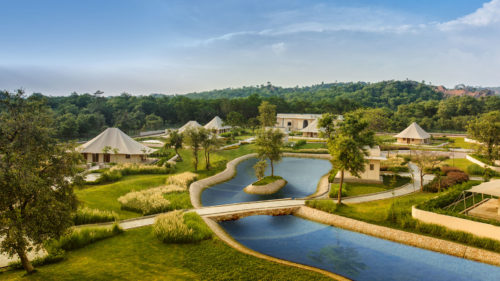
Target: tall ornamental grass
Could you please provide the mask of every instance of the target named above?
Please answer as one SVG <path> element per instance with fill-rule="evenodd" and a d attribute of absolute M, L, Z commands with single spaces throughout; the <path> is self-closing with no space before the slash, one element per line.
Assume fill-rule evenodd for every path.
<path fill-rule="evenodd" d="M 212 232 L 197 213 L 184 213 L 179 210 L 160 215 L 157 217 L 153 226 L 153 232 L 159 240 L 165 243 L 193 243 L 212 238 Z"/>
<path fill-rule="evenodd" d="M 144 190 L 140 191 L 136 191 L 130 192 L 118 198 L 122 209 L 141 213 L 144 215 L 159 213 L 171 210 L 170 201 L 165 198 L 164 194 L 176 192 L 181 192 L 186 190 L 181 187 L 174 185 L 167 185 L 154 188 Z"/>
<path fill-rule="evenodd" d="M 77 210 L 73 215 L 72 218 L 75 225 L 79 225 L 86 224 L 106 222 L 114 221 L 118 219 L 118 215 L 112 211 L 104 211 L 96 209 L 92 209 L 86 207 Z"/>
<path fill-rule="evenodd" d="M 115 236 L 122 233 L 123 229 L 119 225 L 115 223 L 112 227 L 93 227 L 78 229 L 74 229 L 69 233 L 60 237 L 58 240 L 53 240 L 48 244 L 49 248 L 61 249 L 66 251 L 71 250 L 78 249 L 95 242 L 111 237 Z"/>
<path fill-rule="evenodd" d="M 183 187 L 186 191 L 190 184 L 196 180 L 198 175 L 194 173 L 190 172 L 186 172 L 175 175 L 173 175 L 167 178 L 166 183 L 168 185 L 176 185 L 182 187 Z"/>
<path fill-rule="evenodd" d="M 132 163 L 124 163 L 126 164 L 122 164 L 116 165 L 111 168 L 110 167 L 110 172 L 114 171 L 118 171 L 123 175 L 148 174 L 167 174 L 171 172 L 170 164 L 165 167 L 160 167 L 155 165 L 151 165 Z"/>

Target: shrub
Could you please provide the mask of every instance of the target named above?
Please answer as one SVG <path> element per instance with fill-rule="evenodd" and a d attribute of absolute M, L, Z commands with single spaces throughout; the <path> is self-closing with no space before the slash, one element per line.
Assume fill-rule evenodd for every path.
<path fill-rule="evenodd" d="M 302 146 L 306 145 L 307 141 L 306 143 L 306 140 L 299 140 L 295 143 L 294 148 L 298 149 L 299 148 Z"/>
<path fill-rule="evenodd" d="M 73 215 L 72 218 L 75 225 L 89 224 L 92 223 L 108 222 L 117 220 L 118 216 L 115 212 L 111 211 L 104 211 L 96 209 L 92 209 L 86 207 L 77 210 Z"/>
<path fill-rule="evenodd" d="M 467 173 L 469 173 L 471 175 L 483 175 L 485 170 L 485 169 L 480 166 L 476 164 L 472 164 L 467 167 Z"/>
<path fill-rule="evenodd" d="M 155 219 L 155 223 L 153 226 L 153 232 L 159 240 L 165 243 L 189 243 L 198 242 L 212 237 L 212 232 L 200 217 L 195 213 L 184 213 L 181 211 L 174 211 L 160 215 Z"/>
<path fill-rule="evenodd" d="M 331 200 L 306 200 L 306 206 L 330 213 L 335 213 L 335 212 L 337 209 L 338 205 L 334 202 Z"/>
<path fill-rule="evenodd" d="M 180 187 L 183 187 L 186 191 L 190 184 L 196 180 L 198 175 L 194 173 L 190 172 L 185 172 L 175 175 L 173 175 L 167 178 L 166 183 L 168 185 L 176 185 Z"/>
<path fill-rule="evenodd" d="M 446 189 L 451 186 L 465 182 L 469 181 L 469 176 L 464 172 L 459 169 L 451 167 L 446 167 L 446 172 L 445 176 L 439 178 L 435 177 L 432 181 L 424 186 L 424 191 L 433 192 L 438 192 L 439 187 L 442 190 Z"/>
<path fill-rule="evenodd" d="M 119 171 L 123 176 L 127 175 L 144 174 L 167 174 L 171 172 L 172 171 L 170 165 L 167 163 L 165 167 L 161 167 L 154 165 L 149 165 L 133 163 L 128 163 L 124 164 L 120 164 L 115 166 L 110 169 L 110 172 L 117 171 Z"/>
<path fill-rule="evenodd" d="M 329 194 L 329 197 L 332 198 L 337 198 L 338 196 L 339 184 L 332 184 L 331 187 Z M 341 196 L 346 198 L 349 187 L 349 184 L 344 182 L 342 186 Z"/>
<path fill-rule="evenodd" d="M 116 222 L 111 228 L 107 227 L 95 227 L 89 228 L 75 229 L 69 233 L 60 237 L 58 240 L 51 240 L 48 245 L 49 248 L 56 248 L 68 251 L 71 250 L 78 249 L 95 242 L 101 240 L 117 235 L 123 232 L 123 231 Z"/>
<path fill-rule="evenodd" d="M 168 193 L 185 191 L 185 188 L 174 185 L 167 185 L 140 191 L 136 191 L 130 192 L 118 198 L 122 209 L 141 213 L 145 215 L 153 214 L 168 211 L 172 209 L 170 201 L 165 198 L 164 194 Z"/>

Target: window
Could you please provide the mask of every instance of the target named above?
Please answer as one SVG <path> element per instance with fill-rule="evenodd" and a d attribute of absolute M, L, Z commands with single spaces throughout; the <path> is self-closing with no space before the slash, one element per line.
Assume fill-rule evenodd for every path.
<path fill-rule="evenodd" d="M 370 170 L 374 170 L 374 164 L 370 164 Z"/>
<path fill-rule="evenodd" d="M 109 163 L 110 161 L 110 154 L 105 154 L 103 155 L 104 161 L 105 163 Z"/>
<path fill-rule="evenodd" d="M 87 153 L 83 153 L 82 155 L 86 163 L 87 159 Z"/>
<path fill-rule="evenodd" d="M 293 123 L 289 121 L 287 124 L 287 126 L 291 126 L 292 124 Z"/>
<path fill-rule="evenodd" d="M 125 157 L 126 159 L 130 159 L 131 158 L 130 154 L 126 154 Z"/>
<path fill-rule="evenodd" d="M 92 162 L 99 162 L 99 154 L 92 154 Z"/>
<path fill-rule="evenodd" d="M 308 125 L 308 120 L 303 120 L 303 128 L 306 128 Z"/>

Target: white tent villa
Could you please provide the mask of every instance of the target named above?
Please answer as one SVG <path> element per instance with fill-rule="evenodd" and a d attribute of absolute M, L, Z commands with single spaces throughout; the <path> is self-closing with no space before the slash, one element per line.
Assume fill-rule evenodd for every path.
<path fill-rule="evenodd" d="M 203 127 L 196 121 L 188 121 L 187 123 L 180 128 L 178 129 L 178 133 L 181 134 L 186 130 L 189 128 L 198 128 Z"/>
<path fill-rule="evenodd" d="M 377 183 L 379 184 L 383 182 L 380 173 L 380 164 L 382 160 L 387 160 L 387 158 L 381 155 L 381 150 L 379 146 L 373 146 L 375 147 L 367 148 L 370 155 L 364 158 L 368 160 L 368 162 L 365 166 L 365 171 L 360 174 L 360 178 L 354 176 L 345 170 L 344 175 L 344 182 L 352 182 L 373 183 Z M 338 172 L 334 181 L 337 182 L 340 180 L 340 172 Z"/>
<path fill-rule="evenodd" d="M 406 144 L 425 144 L 430 143 L 430 140 L 431 136 L 415 122 L 413 122 L 413 123 L 400 133 L 395 136 L 396 139 L 397 137 L 397 143 Z"/>
<path fill-rule="evenodd" d="M 87 163 L 95 162 L 96 163 L 136 163 L 145 161 L 147 154 L 153 152 L 153 149 L 143 145 L 133 139 L 117 128 L 108 128 L 96 137 L 77 148 L 84 158 Z"/>
<path fill-rule="evenodd" d="M 215 130 L 217 134 L 228 132 L 231 128 L 231 126 L 227 126 L 223 125 L 223 122 L 221 118 L 217 116 L 216 116 L 209 122 L 204 126 L 204 128 L 210 130 L 210 131 Z"/>

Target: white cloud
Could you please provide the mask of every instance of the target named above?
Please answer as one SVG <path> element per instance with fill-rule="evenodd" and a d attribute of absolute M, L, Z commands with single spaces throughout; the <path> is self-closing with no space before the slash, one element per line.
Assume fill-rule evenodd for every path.
<path fill-rule="evenodd" d="M 271 47 L 274 53 L 278 55 L 279 55 L 286 51 L 286 47 L 284 42 L 280 42 L 278 43 L 272 44 Z"/>
<path fill-rule="evenodd" d="M 459 29 L 459 28 L 472 26 L 475 27 L 482 27 L 500 23 L 500 0 L 491 0 L 493 1 L 483 4 L 483 6 L 472 13 L 454 20 L 440 24 L 439 27 L 441 30 L 445 31 L 453 29 Z"/>

